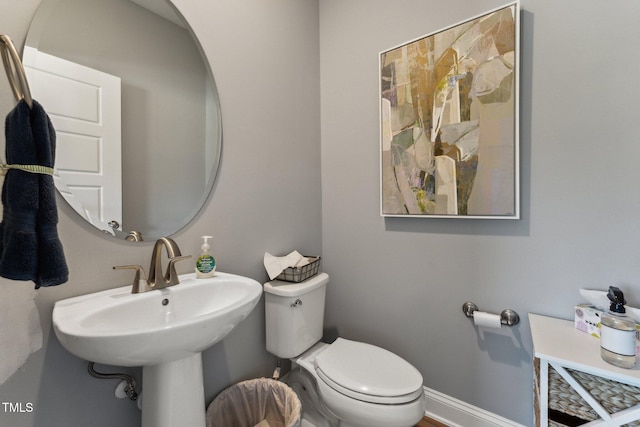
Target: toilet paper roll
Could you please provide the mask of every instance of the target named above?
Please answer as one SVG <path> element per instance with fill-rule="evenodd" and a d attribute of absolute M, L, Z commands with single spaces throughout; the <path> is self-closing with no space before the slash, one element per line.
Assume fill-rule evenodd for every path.
<path fill-rule="evenodd" d="M 474 324 L 479 327 L 496 328 L 501 328 L 501 319 L 499 315 L 485 312 L 475 311 L 473 314 L 474 320 Z"/>

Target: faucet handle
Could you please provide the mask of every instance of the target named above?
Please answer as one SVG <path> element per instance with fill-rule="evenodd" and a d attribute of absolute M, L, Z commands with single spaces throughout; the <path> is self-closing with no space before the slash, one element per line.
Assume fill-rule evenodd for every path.
<path fill-rule="evenodd" d="M 167 286 L 175 285 L 180 283 L 179 280 L 178 275 L 175 269 L 175 264 L 180 261 L 191 258 L 191 255 L 186 255 L 184 256 L 177 256 L 169 258 L 167 270 L 165 276 L 165 281 L 168 282 Z"/>
<path fill-rule="evenodd" d="M 113 266 L 113 270 L 120 269 L 132 269 L 136 270 L 132 285 L 132 293 L 137 293 L 144 292 L 144 290 L 140 289 L 140 273 L 142 272 L 143 279 L 141 280 L 146 281 L 146 275 L 144 270 L 142 266 L 138 265 L 122 265 L 120 266 Z"/>

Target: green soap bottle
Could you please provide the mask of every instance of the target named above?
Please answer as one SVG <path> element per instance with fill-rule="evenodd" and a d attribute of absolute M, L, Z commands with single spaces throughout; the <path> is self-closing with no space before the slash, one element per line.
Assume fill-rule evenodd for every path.
<path fill-rule="evenodd" d="M 203 242 L 201 249 L 202 250 L 200 256 L 197 258 L 195 267 L 196 277 L 200 279 L 205 278 L 209 278 L 214 276 L 216 267 L 216 262 L 213 256 L 209 252 L 210 246 L 207 239 L 212 239 L 212 236 L 202 236 Z"/>

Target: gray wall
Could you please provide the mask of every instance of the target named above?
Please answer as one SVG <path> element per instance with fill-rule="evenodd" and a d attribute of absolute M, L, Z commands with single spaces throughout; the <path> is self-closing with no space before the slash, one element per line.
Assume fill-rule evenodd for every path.
<path fill-rule="evenodd" d="M 318 7 L 316 1 L 304 2 L 285 0 L 224 0 L 204 3 L 192 0 L 176 0 L 175 4 L 192 24 L 210 61 L 221 98 L 224 138 L 221 166 L 213 193 L 194 223 L 174 236 L 185 254 L 197 255 L 202 234 L 214 235 L 213 248 L 220 270 L 249 276 L 261 282 L 267 280 L 262 261 L 264 252 L 283 253 L 294 248 L 308 254 L 321 254 L 321 230 Z M 0 387 L 0 402 L 32 402 L 35 409 L 32 413 L 8 415 L 0 405 L 0 426 L 101 427 L 140 425 L 140 415 L 134 404 L 113 398 L 116 381 L 97 380 L 86 374 L 86 362 L 71 355 L 59 345 L 51 329 L 51 311 L 55 300 L 124 284 L 132 278 L 129 273 L 111 270 L 111 266 L 131 263 L 148 265 L 152 243 L 133 244 L 107 239 L 80 222 L 64 201 L 59 200 L 60 221 L 59 230 L 70 267 L 70 281 L 60 287 L 39 290 L 37 300 L 46 341 L 42 350 L 32 355 L 25 365 Z M 208 402 L 222 389 L 239 380 L 271 374 L 276 360 L 264 350 L 264 310 L 261 302 L 251 316 L 222 342 L 204 353 L 205 390 Z M 0 0 L 0 33 L 10 35 L 20 50 L 39 0 Z M 0 116 L 4 117 L 15 104 L 6 79 L 0 75 Z M 192 270 L 193 264 L 183 263 L 181 273 Z M 140 381 L 140 370 L 130 370 Z M 99 366 L 106 371 L 113 371 L 112 367 Z M 27 282 L 15 286 L 33 286 Z"/>
<path fill-rule="evenodd" d="M 532 419 L 531 345 L 526 314 L 532 312 L 570 318 L 580 287 L 603 288 L 612 283 L 622 286 L 630 302 L 640 306 L 640 268 L 635 251 L 640 234 L 635 217 L 639 210 L 636 131 L 638 89 L 633 82 L 640 63 L 632 51 L 640 31 L 634 21 L 640 12 L 640 3 L 630 0 L 607 4 L 594 0 L 523 0 L 521 93 L 522 221 L 382 219 L 378 214 L 378 124 L 377 53 L 498 5 L 497 1 L 404 0 L 392 3 L 381 0 L 320 0 L 319 21 L 317 3 L 288 0 L 222 0 L 205 4 L 191 0 L 175 1 L 193 26 L 209 56 L 221 97 L 225 143 L 219 180 L 206 207 L 194 223 L 175 237 L 186 253 L 197 254 L 200 234 L 213 233 L 215 252 L 223 270 L 264 280 L 261 258 L 264 251 L 283 252 L 291 248 L 323 255 L 323 267 L 332 277 L 328 295 L 327 326 L 343 336 L 385 346 L 411 361 L 422 371 L 426 386 L 529 426 Z M 84 362 L 66 353 L 49 331 L 52 301 L 125 283 L 127 274 L 110 270 L 113 264 L 149 262 L 150 244 L 132 246 L 103 238 L 78 221 L 62 202 L 60 232 L 71 264 L 71 282 L 58 288 L 39 290 L 38 302 L 48 343 L 0 388 L 0 401 L 35 402 L 34 414 L 11 416 L 0 412 L 0 426 L 135 426 L 139 420 L 131 405 L 111 398 L 113 384 L 88 377 Z M 262 308 L 258 310 L 223 342 L 204 354 L 207 400 L 219 390 L 239 379 L 270 373 L 273 359 L 264 352 Z M 459 309 L 469 299 L 487 311 L 515 308 L 524 319 L 517 328 L 477 332 Z M 0 0 L 0 29 L 21 45 L 38 0 Z M 0 79 L 0 115 L 4 116 L 14 104 L 7 84 Z"/>
<path fill-rule="evenodd" d="M 639 197 L 637 187 L 640 173 L 636 163 L 640 149 L 637 133 L 639 88 L 635 81 L 640 61 L 633 51 L 640 37 L 636 19 L 640 14 L 640 3 L 634 0 L 606 3 L 595 0 L 522 0 L 521 97 L 522 220 L 383 219 L 379 216 L 378 53 L 505 3 L 497 1 L 402 0 L 396 3 L 382 0 L 320 0 L 322 132 L 323 262 L 332 279 L 328 293 L 327 325 L 346 337 L 364 340 L 390 348 L 416 365 L 424 376 L 426 386 L 526 425 L 532 424 L 532 347 L 526 315 L 531 312 L 572 319 L 572 306 L 580 301 L 579 287 L 606 289 L 609 284 L 620 284 L 631 304 L 640 305 L 640 264 L 637 259 Z M 512 329 L 477 331 L 460 310 L 466 300 L 474 301 L 482 310 L 497 312 L 510 306 L 522 316 L 522 324 Z"/>

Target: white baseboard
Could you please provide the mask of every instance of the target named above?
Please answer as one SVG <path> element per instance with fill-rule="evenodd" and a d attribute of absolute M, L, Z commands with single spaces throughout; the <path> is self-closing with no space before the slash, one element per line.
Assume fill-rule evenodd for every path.
<path fill-rule="evenodd" d="M 524 427 L 524 426 L 497 415 L 431 389 L 424 387 L 426 399 L 426 408 L 425 415 L 435 420 L 452 427 Z"/>

